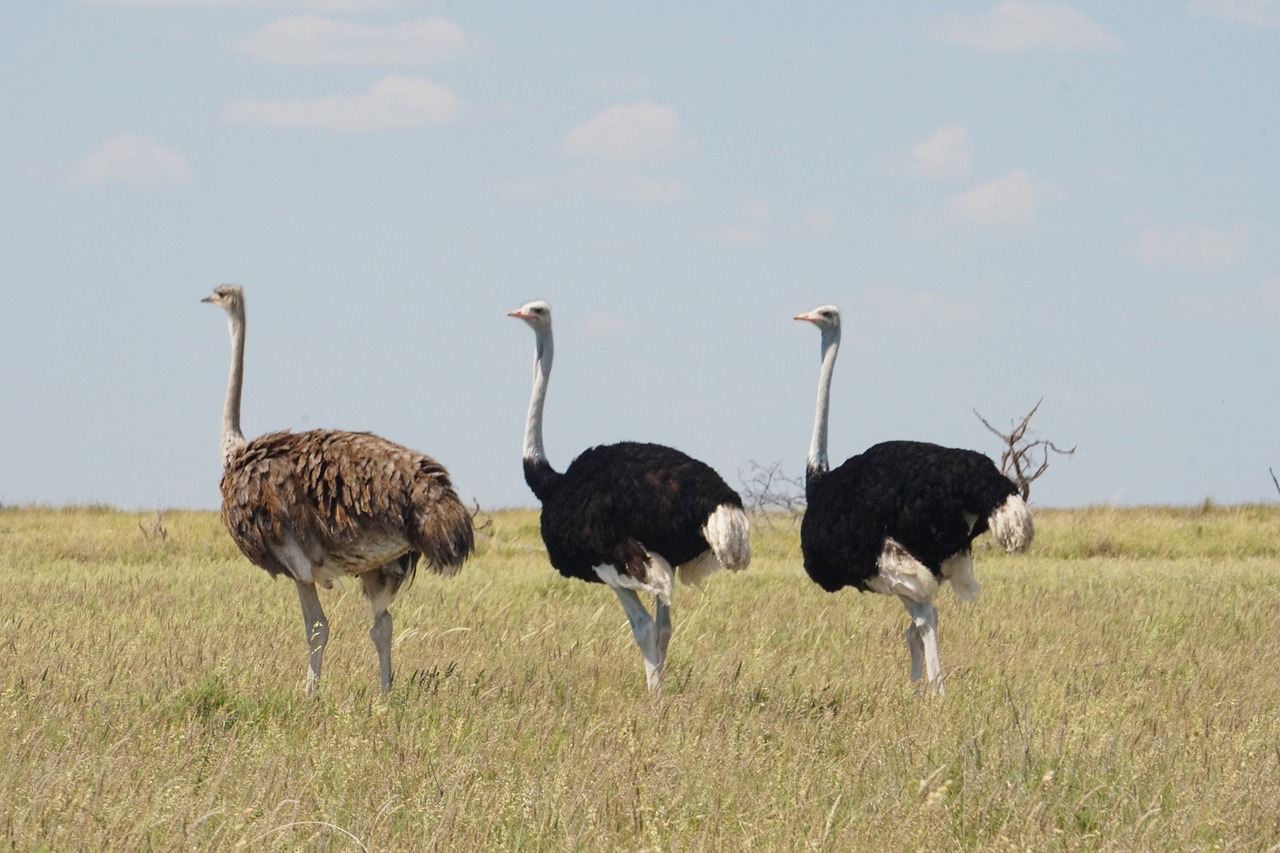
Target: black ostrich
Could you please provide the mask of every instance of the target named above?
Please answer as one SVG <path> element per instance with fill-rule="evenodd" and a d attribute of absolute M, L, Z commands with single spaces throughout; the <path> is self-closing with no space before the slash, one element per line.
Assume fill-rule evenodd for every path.
<path fill-rule="evenodd" d="M 545 301 L 531 301 L 508 314 L 525 321 L 536 333 L 536 345 L 532 392 L 524 434 L 523 463 L 526 482 L 542 504 L 541 532 L 552 565 L 564 576 L 608 584 L 618 596 L 644 658 L 649 690 L 659 691 L 671 632 L 670 603 L 674 577 L 694 585 L 719 568 L 744 569 L 750 561 L 749 523 L 740 498 L 712 468 L 682 452 L 662 445 L 628 442 L 593 447 L 582 452 L 563 473 L 552 470 L 545 453 L 542 434 L 543 410 L 554 351 L 550 307 Z M 652 616 L 640 600 L 640 590 L 655 594 L 655 611 Z"/>
<path fill-rule="evenodd" d="M 929 689 L 944 693 L 943 676 L 937 648 L 937 613 L 934 602 L 941 581 L 949 580 L 960 598 L 975 601 L 980 588 L 973 573 L 971 542 L 988 528 L 1009 554 L 1026 550 L 1034 535 L 1032 516 L 1014 484 L 986 456 L 973 451 L 911 441 L 891 441 L 878 444 L 829 471 L 827 444 L 830 386 L 840 340 L 840 312 L 834 305 L 824 305 L 794 318 L 814 323 L 822 331 L 822 363 L 815 420 L 806 473 L 807 508 L 800 531 L 805 567 L 810 577 L 829 593 L 850 585 L 860 590 L 899 596 L 913 620 L 905 633 L 911 656 L 911 681 L 918 682 L 923 667 Z"/>

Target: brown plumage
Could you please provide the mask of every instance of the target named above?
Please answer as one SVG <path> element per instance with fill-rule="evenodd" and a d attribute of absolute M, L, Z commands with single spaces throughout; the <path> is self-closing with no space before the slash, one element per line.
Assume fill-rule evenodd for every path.
<path fill-rule="evenodd" d="M 258 437 L 233 454 L 221 480 L 223 523 L 246 558 L 274 575 L 285 574 L 300 581 L 277 553 L 290 536 L 311 563 L 313 574 L 330 577 L 340 574 L 359 574 L 379 568 L 407 554 L 424 555 L 430 570 L 446 576 L 454 575 L 474 546 L 469 513 L 455 494 L 446 469 L 433 458 L 369 433 L 317 430 L 300 433 L 278 432 Z"/>
<path fill-rule="evenodd" d="M 223 523 L 245 557 L 274 576 L 284 574 L 296 582 L 310 651 L 307 691 L 313 693 L 319 678 L 329 627 L 315 589 L 346 575 L 359 577 L 374 615 L 370 636 L 378 652 L 383 693 L 391 688 L 391 619 L 388 608 L 401 588 L 411 581 L 420 555 L 425 557 L 430 570 L 450 577 L 475 547 L 471 517 L 455 493 L 446 469 L 431 457 L 369 433 L 341 431 L 273 432 L 246 443 L 239 426 L 245 323 L 243 291 L 238 285 L 222 285 L 204 301 L 219 305 L 228 313 L 232 344 L 232 361 L 224 410 L 221 441 L 224 470 L 221 482 Z"/>

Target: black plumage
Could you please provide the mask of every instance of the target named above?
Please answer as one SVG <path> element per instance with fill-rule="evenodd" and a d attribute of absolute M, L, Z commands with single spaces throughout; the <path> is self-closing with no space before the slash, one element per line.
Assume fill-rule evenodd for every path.
<path fill-rule="evenodd" d="M 833 592 L 846 587 L 898 596 L 912 617 L 906 636 L 911 656 L 911 680 L 916 681 L 924 674 L 930 689 L 943 693 L 943 677 L 937 646 L 937 614 L 934 601 L 941 582 L 951 581 L 958 596 L 974 600 L 979 588 L 973 573 L 971 542 L 990 528 L 996 540 L 1011 553 L 1026 549 L 1034 535 L 1032 517 L 1014 484 L 984 454 L 908 440 L 879 443 L 830 471 L 826 455 L 830 389 L 840 338 L 840 312 L 828 304 L 794 318 L 814 323 L 822 332 L 822 367 L 806 479 L 806 511 L 802 522 L 801 541 L 806 573 L 825 590 Z"/>
<path fill-rule="evenodd" d="M 556 472 L 548 462 L 543 445 L 542 424 L 546 393 L 554 353 L 550 305 L 537 299 L 508 314 L 526 322 L 536 334 L 533 388 L 526 423 L 522 458 L 526 481 L 542 504 L 541 530 L 551 563 L 563 576 L 608 584 L 618 596 L 644 658 L 649 689 L 659 690 L 671 633 L 670 598 L 675 577 L 694 585 L 717 568 L 742 569 L 750 562 L 749 524 L 740 497 L 712 468 L 678 450 L 655 444 L 624 442 L 590 448 L 579 455 L 563 473 Z M 638 591 L 652 592 L 656 598 L 652 615 L 639 600 Z"/>
<path fill-rule="evenodd" d="M 810 470 L 806 480 L 807 510 L 800 530 L 806 573 L 827 592 L 850 586 L 866 591 L 867 581 L 877 576 L 886 538 L 891 538 L 940 579 L 944 560 L 970 551 L 972 541 L 988 530 L 988 519 L 1018 489 L 985 454 L 915 441 L 890 441 L 877 444 L 829 471 Z"/>
<path fill-rule="evenodd" d="M 551 563 L 562 575 L 592 582 L 603 582 L 595 568 L 606 564 L 639 581 L 646 580 L 649 551 L 660 554 L 672 567 L 688 563 L 712 547 L 701 530 L 708 517 L 723 505 L 742 508 L 741 497 L 709 466 L 674 448 L 650 443 L 624 442 L 590 448 L 576 457 L 563 474 L 555 472 L 548 463 L 525 460 L 525 479 L 542 504 L 541 531 Z"/>

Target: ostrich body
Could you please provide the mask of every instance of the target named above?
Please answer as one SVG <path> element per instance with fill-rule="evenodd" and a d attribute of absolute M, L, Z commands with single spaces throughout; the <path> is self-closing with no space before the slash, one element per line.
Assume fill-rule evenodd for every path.
<path fill-rule="evenodd" d="M 543 410 L 553 355 L 550 306 L 534 300 L 509 313 L 532 326 L 536 339 L 533 385 L 524 438 L 523 461 L 526 482 L 542 504 L 541 531 L 551 563 L 563 576 L 607 584 L 617 593 L 644 658 L 648 688 L 659 691 L 671 634 L 670 601 L 674 578 L 696 585 L 720 567 L 738 571 L 750 563 L 749 523 L 739 495 L 709 466 L 673 448 L 655 444 L 628 442 L 593 447 L 579 454 L 562 474 L 552 469 L 544 451 L 542 433 Z M 653 615 L 641 601 L 640 591 L 656 596 Z"/>
<path fill-rule="evenodd" d="M 370 635 L 379 656 L 381 691 L 387 693 L 392 683 L 390 606 L 400 589 L 412 581 L 420 555 L 425 557 L 432 572 L 453 576 L 474 547 L 471 517 L 454 492 L 446 469 L 430 457 L 367 432 L 316 430 L 298 433 L 276 431 L 247 442 L 239 427 L 245 327 L 244 297 L 239 285 L 221 285 L 205 301 L 222 307 L 228 315 L 232 342 L 232 359 L 221 433 L 223 472 L 221 483 L 223 523 L 244 556 L 273 576 L 286 575 L 296 582 L 310 652 L 305 690 L 313 694 L 318 684 L 329 627 L 317 593 L 317 585 L 328 588 L 342 576 L 358 576 L 374 617 Z"/>
<path fill-rule="evenodd" d="M 818 325 L 822 333 L 822 364 L 815 421 L 806 470 L 806 511 L 800 532 L 804 563 L 808 575 L 829 593 L 850 585 L 860 590 L 898 596 L 913 619 L 905 634 L 911 655 L 911 680 L 917 683 L 923 667 L 928 689 L 945 692 L 937 645 L 937 614 L 934 602 L 941 581 L 950 581 L 961 599 L 976 600 L 979 589 L 973 570 L 971 542 L 988 529 L 1009 553 L 1024 551 L 1034 535 L 1032 517 L 1015 485 L 984 454 L 914 441 L 881 442 L 829 471 L 827 445 L 830 386 L 840 339 L 840 314 L 836 306 L 826 305 L 795 317 Z"/>

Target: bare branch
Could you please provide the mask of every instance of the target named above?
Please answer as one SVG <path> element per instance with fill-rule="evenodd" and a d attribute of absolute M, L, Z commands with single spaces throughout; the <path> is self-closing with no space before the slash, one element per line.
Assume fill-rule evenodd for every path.
<path fill-rule="evenodd" d="M 155 541 L 166 541 L 169 533 L 164 525 L 163 516 L 161 511 L 157 511 L 154 519 L 150 526 L 144 526 L 142 522 L 138 522 L 138 526 L 143 536 L 144 540 L 148 542 Z"/>
<path fill-rule="evenodd" d="M 1023 500 L 1030 500 L 1030 485 L 1048 470 L 1052 454 L 1067 456 L 1073 455 L 1077 448 L 1063 449 L 1046 439 L 1029 439 L 1027 434 L 1035 434 L 1030 428 L 1030 423 L 1043 401 L 1043 397 L 1019 421 L 1011 421 L 1009 432 L 1003 432 L 995 427 L 974 408 L 974 413 L 986 428 L 1001 439 L 1004 444 L 1000 459 L 1000 470 L 1017 484 Z"/>
<path fill-rule="evenodd" d="M 744 505 L 748 512 L 772 525 L 771 516 L 780 511 L 789 515 L 793 521 L 802 516 L 805 506 L 804 481 L 799 477 L 788 477 L 779 461 L 763 466 L 752 459 L 739 467 L 739 478 L 743 485 Z"/>
<path fill-rule="evenodd" d="M 476 523 L 480 514 L 482 511 L 477 499 L 473 498 L 474 508 L 471 514 L 474 532 L 480 533 L 493 526 L 493 517 L 488 517 L 481 523 L 477 525 Z"/>

